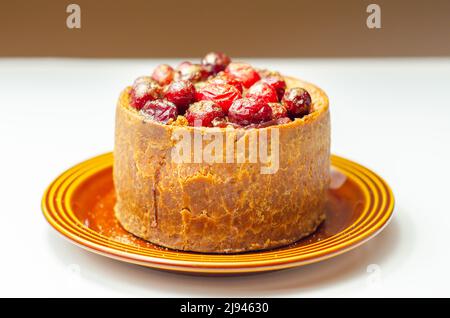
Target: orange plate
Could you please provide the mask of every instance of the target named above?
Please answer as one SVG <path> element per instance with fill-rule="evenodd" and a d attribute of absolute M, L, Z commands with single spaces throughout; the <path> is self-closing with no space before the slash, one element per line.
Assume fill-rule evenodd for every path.
<path fill-rule="evenodd" d="M 392 192 L 384 180 L 363 166 L 337 156 L 332 156 L 332 176 L 326 220 L 314 234 L 298 242 L 285 247 L 264 251 L 235 254 L 205 254 L 172 250 L 160 247 L 138 238 L 123 230 L 114 217 L 113 210 L 115 196 L 112 178 L 112 154 L 108 153 L 85 161 L 71 168 L 58 177 L 48 188 L 43 196 L 42 207 L 46 219 L 56 230 L 76 244 L 93 252 L 116 259 L 149 267 L 180 272 L 206 274 L 232 274 L 270 271 L 294 267 L 320 261 L 343 253 L 360 245 L 380 232 L 388 222 L 393 212 L 394 200 Z"/>

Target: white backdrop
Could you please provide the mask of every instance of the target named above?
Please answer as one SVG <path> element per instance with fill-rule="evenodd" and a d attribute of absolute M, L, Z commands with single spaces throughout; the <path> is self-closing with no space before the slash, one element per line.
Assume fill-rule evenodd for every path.
<path fill-rule="evenodd" d="M 450 209 L 448 205 L 450 172 L 448 168 L 450 131 L 450 59 L 373 59 L 313 60 L 277 59 L 249 60 L 257 66 L 263 66 L 306 79 L 322 87 L 330 96 L 332 116 L 332 153 L 352 159 L 378 172 L 392 186 L 396 199 L 395 215 L 392 222 L 379 236 L 355 250 L 330 260 L 296 269 L 250 276 L 232 277 L 197 277 L 168 273 L 118 262 L 87 252 L 63 239 L 46 223 L 40 210 L 40 200 L 45 188 L 59 173 L 82 160 L 113 149 L 114 108 L 119 92 L 137 76 L 149 73 L 161 60 L 76 60 L 54 59 L 0 59 L 0 160 L 1 228 L 0 296 L 133 296 L 168 297 L 221 296 L 225 297 L 254 296 L 306 297 L 313 296 L 450 296 L 450 252 Z M 181 60 L 163 61 L 175 64 Z"/>

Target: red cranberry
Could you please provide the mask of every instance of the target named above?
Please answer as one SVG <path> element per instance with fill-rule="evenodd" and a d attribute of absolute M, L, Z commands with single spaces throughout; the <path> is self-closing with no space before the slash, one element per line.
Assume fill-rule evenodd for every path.
<path fill-rule="evenodd" d="M 264 82 L 260 81 L 250 87 L 246 94 L 246 98 L 253 99 L 257 100 L 262 103 L 273 103 L 278 102 L 278 99 L 276 91 L 268 84 Z"/>
<path fill-rule="evenodd" d="M 205 127 L 212 127 L 212 121 L 216 119 L 222 119 L 225 117 L 225 113 L 223 112 L 222 108 L 212 101 L 200 101 L 190 105 L 187 111 L 185 116 L 190 126 L 194 126 L 199 125 Z"/>
<path fill-rule="evenodd" d="M 175 71 L 174 70 L 170 65 L 165 64 L 161 64 L 156 67 L 152 74 L 152 79 L 156 81 L 162 86 L 169 84 L 172 80 L 173 80 Z"/>
<path fill-rule="evenodd" d="M 195 101 L 195 93 L 196 93 L 194 85 L 189 81 L 183 80 L 175 81 L 166 87 L 164 97 L 169 101 L 176 105 L 180 114 L 183 114 L 190 104 Z"/>
<path fill-rule="evenodd" d="M 229 120 L 234 123 L 242 125 L 257 124 L 267 121 L 271 120 L 272 116 L 272 111 L 269 105 L 260 102 L 256 100 L 245 98 L 234 101 L 229 110 L 228 115 Z"/>
<path fill-rule="evenodd" d="M 164 100 L 159 99 L 157 100 L 147 102 L 140 111 L 142 115 L 152 120 L 165 124 L 171 120 L 175 120 L 178 114 L 176 105 L 170 101 Z"/>
<path fill-rule="evenodd" d="M 288 114 L 292 117 L 301 117 L 310 113 L 311 109 L 311 97 L 309 93 L 305 89 L 296 87 L 298 88 L 292 88 L 286 91 L 284 95 L 282 100 L 282 104 L 287 108 Z"/>
<path fill-rule="evenodd" d="M 148 101 L 154 100 L 160 97 L 161 91 L 161 87 L 153 80 L 149 77 L 138 77 L 135 81 L 131 90 L 130 95 L 130 105 L 139 111 L 144 105 Z"/>
<path fill-rule="evenodd" d="M 287 111 L 285 107 L 280 103 L 268 103 L 272 110 L 272 119 L 278 119 L 287 117 Z"/>
<path fill-rule="evenodd" d="M 226 54 L 219 52 L 210 52 L 204 56 L 201 62 L 205 67 L 211 75 L 212 74 L 216 74 L 221 71 L 225 70 L 229 63 L 230 65 L 231 60 Z"/>
<path fill-rule="evenodd" d="M 237 88 L 231 85 L 225 84 L 217 84 L 211 83 L 213 84 L 208 84 L 203 87 L 198 91 L 196 96 L 197 100 L 210 100 L 214 102 L 220 106 L 224 112 L 227 112 L 232 103 L 236 100 L 242 97 L 241 94 Z"/>
<path fill-rule="evenodd" d="M 180 65 L 178 69 L 178 71 L 175 75 L 175 80 L 188 80 L 194 83 L 205 80 L 207 79 L 209 75 L 207 71 L 202 65 L 198 64 L 186 64 L 190 62 L 184 62 L 184 64 Z"/>
<path fill-rule="evenodd" d="M 282 76 L 276 75 L 270 75 L 270 76 L 263 78 L 262 81 L 270 85 L 277 92 L 278 100 L 281 100 L 285 92 L 286 88 L 286 83 Z"/>
<path fill-rule="evenodd" d="M 187 67 L 191 65 L 192 65 L 192 63 L 188 61 L 185 61 L 181 63 L 177 66 L 176 70 L 179 71 L 183 70 L 183 68 Z"/>
<path fill-rule="evenodd" d="M 237 88 L 240 91 L 241 95 L 243 91 L 243 87 L 241 82 L 230 75 L 227 73 L 221 72 L 207 81 L 210 83 L 223 84 L 228 84 L 233 86 Z"/>
<path fill-rule="evenodd" d="M 260 79 L 260 77 L 256 70 L 252 68 L 249 64 L 232 62 L 227 67 L 225 71 L 233 77 L 241 81 L 244 86 L 244 87 L 248 88 L 251 86 Z"/>

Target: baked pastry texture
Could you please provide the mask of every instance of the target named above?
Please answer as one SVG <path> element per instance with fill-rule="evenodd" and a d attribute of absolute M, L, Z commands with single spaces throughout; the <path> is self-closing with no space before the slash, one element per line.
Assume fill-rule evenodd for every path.
<path fill-rule="evenodd" d="M 311 84 L 294 78 L 284 77 L 287 88 L 298 87 L 305 89 L 311 96 L 310 112 L 300 118 L 251 126 L 193 127 L 188 125 L 184 116 L 164 123 L 149 119 L 132 105 L 133 92 L 130 87 L 121 92 L 116 111 L 114 162 L 114 180 L 117 200 L 115 208 L 116 217 L 125 229 L 139 237 L 165 247 L 182 250 L 212 253 L 230 253 L 273 248 L 294 242 L 314 232 L 324 219 L 327 191 L 329 182 L 330 124 L 328 98 L 322 90 Z M 237 158 L 240 154 L 236 149 L 230 158 L 225 153 L 217 156 L 219 162 L 196 161 L 193 153 L 187 154 L 192 160 L 184 163 L 174 159 L 174 150 L 181 136 L 190 135 L 194 141 L 194 134 L 201 137 L 201 145 L 205 146 L 219 135 L 234 147 L 240 142 L 248 145 L 262 134 L 267 138 L 267 148 L 278 151 L 277 168 L 270 172 L 262 172 L 265 167 L 274 166 L 273 157 L 270 162 L 243 162 Z"/>

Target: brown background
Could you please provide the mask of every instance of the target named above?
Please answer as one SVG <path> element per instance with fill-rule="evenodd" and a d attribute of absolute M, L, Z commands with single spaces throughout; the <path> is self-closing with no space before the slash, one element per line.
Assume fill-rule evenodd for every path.
<path fill-rule="evenodd" d="M 450 0 L 413 1 L 401 0 L 380 1 L 348 0 L 344 1 L 246 0 L 221 0 L 164 1 L 124 0 L 115 1 L 97 0 L 74 0 L 70 1 L 32 0 L 8 1 L 2 0 L 0 6 L 0 56 L 52 56 L 97 57 L 165 57 L 198 56 L 210 50 L 222 50 L 234 56 L 246 56 L 269 57 L 275 56 L 292 57 L 411 56 L 450 56 Z M 78 30 L 66 28 L 66 6 L 72 2 L 81 5 L 82 28 Z M 366 24 L 366 6 L 374 2 L 381 6 L 382 29 L 367 29 Z"/>

